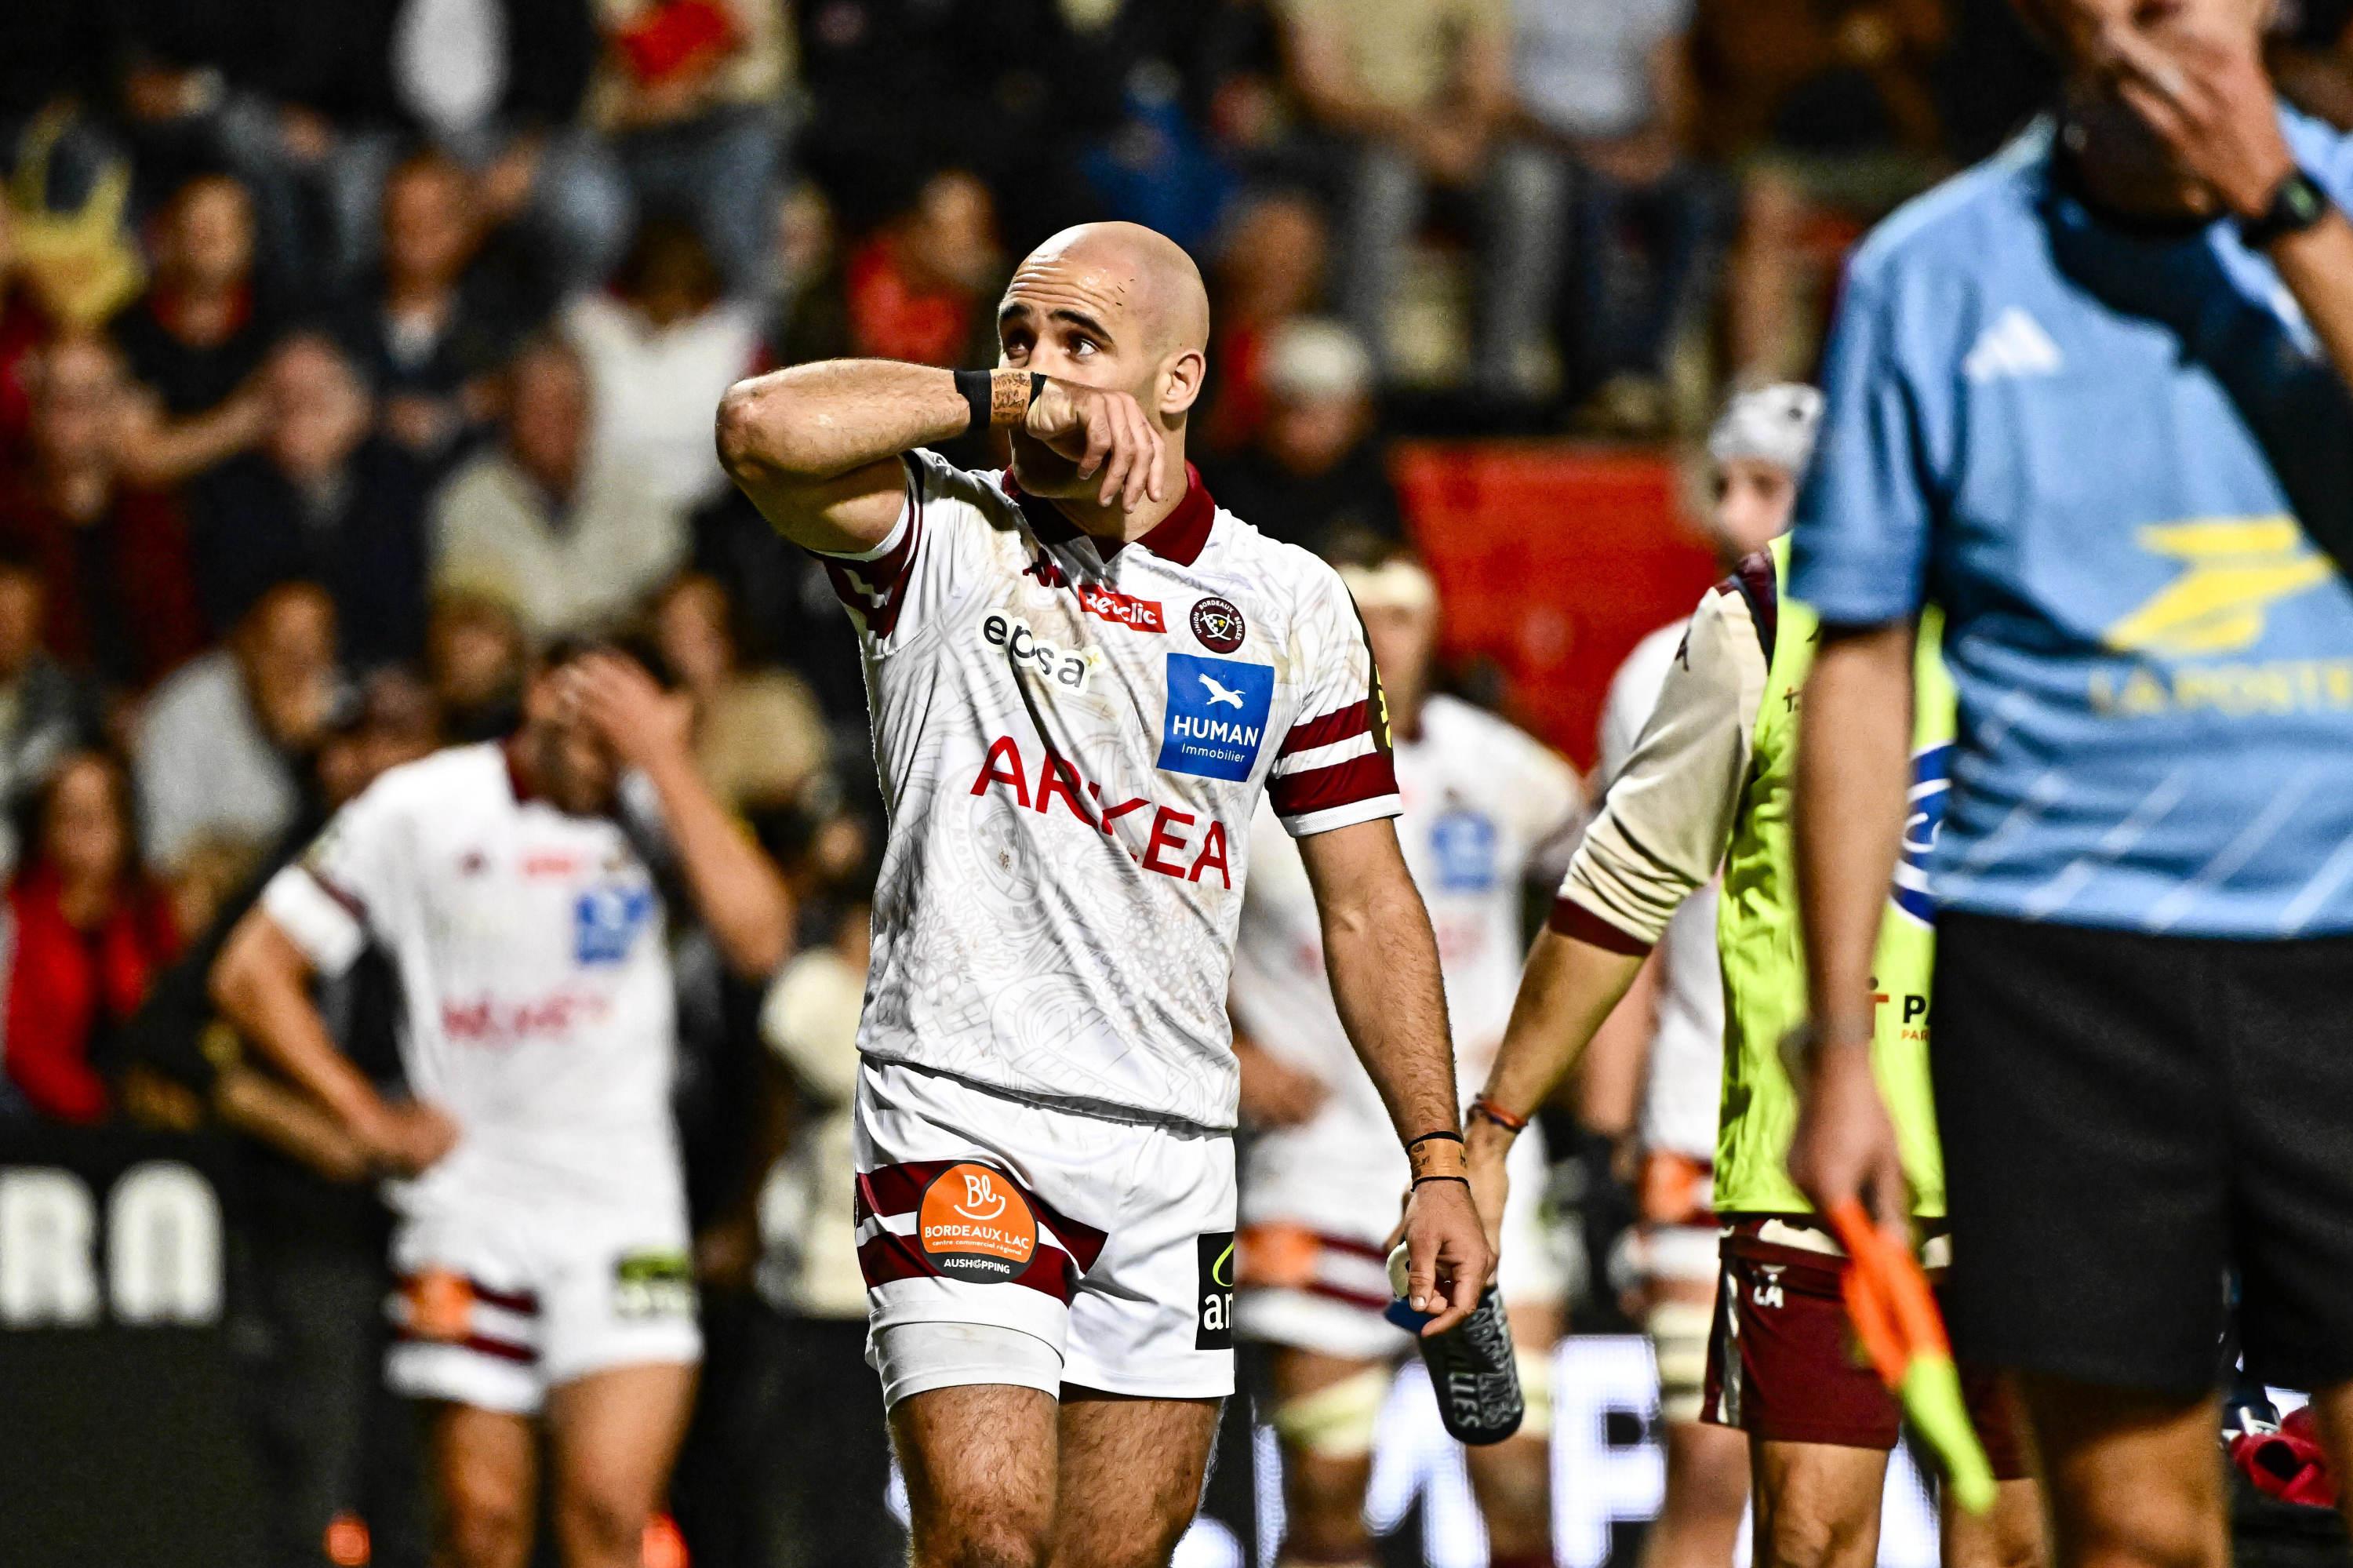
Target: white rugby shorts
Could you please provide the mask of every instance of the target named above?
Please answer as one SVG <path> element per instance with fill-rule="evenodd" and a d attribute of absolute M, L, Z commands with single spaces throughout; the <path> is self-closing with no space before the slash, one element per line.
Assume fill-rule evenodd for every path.
<path fill-rule="evenodd" d="M 396 1229 L 391 1254 L 397 1286 L 389 1308 L 396 1337 L 386 1354 L 386 1383 L 398 1393 L 522 1415 L 539 1414 L 549 1390 L 597 1372 L 637 1364 L 695 1364 L 702 1353 L 687 1223 L 682 1202 L 647 1206 L 635 1217 L 605 1204 L 503 1202 L 448 1192 L 408 1214 Z"/>
<path fill-rule="evenodd" d="M 870 1304 L 869 1359 L 899 1396 L 954 1383 L 1039 1384 L 1035 1343 L 993 1369 L 982 1354 L 950 1372 L 891 1363 L 892 1330 L 927 1323 L 1013 1330 L 1046 1346 L 1060 1361 L 1060 1383 L 1121 1394 L 1165 1398 L 1220 1398 L 1233 1392 L 1231 1294 L 1235 1187 L 1232 1136 L 1181 1123 L 1085 1113 L 1018 1097 L 908 1065 L 868 1059 L 862 1065 L 855 1098 L 858 1244 Z"/>
<path fill-rule="evenodd" d="M 1389 1127 L 1360 1127 L 1343 1136 L 1327 1123 L 1328 1111 L 1301 1127 L 1252 1135 L 1244 1157 L 1239 1330 L 1252 1339 L 1348 1359 L 1386 1360 L 1409 1348 L 1412 1338 L 1382 1317 L 1391 1299 L 1383 1245 L 1397 1224 L 1410 1169 Z M 1548 1169 L 1541 1130 L 1533 1125 L 1518 1137 L 1507 1160 L 1511 1184 L 1502 1224 L 1498 1287 L 1507 1305 L 1557 1305 L 1566 1294 L 1567 1276 L 1556 1241 L 1541 1217 Z"/>

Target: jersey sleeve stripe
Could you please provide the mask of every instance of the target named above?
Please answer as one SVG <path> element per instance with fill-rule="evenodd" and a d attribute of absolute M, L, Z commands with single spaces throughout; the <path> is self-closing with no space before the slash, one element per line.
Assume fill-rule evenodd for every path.
<path fill-rule="evenodd" d="M 1564 895 L 1556 898 L 1546 926 L 1555 932 L 1622 956 L 1646 956 L 1654 945 L 1623 930 L 1587 907 Z"/>
<path fill-rule="evenodd" d="M 367 911 L 364 901 L 303 861 L 296 861 L 292 864 L 304 877 L 332 900 L 353 921 L 364 926 L 367 920 Z"/>
<path fill-rule="evenodd" d="M 1397 793 L 1397 785 L 1392 759 L 1373 747 L 1365 754 L 1336 765 L 1303 771 L 1273 779 L 1269 791 L 1271 803 L 1278 815 L 1291 817 L 1350 805 Z"/>
<path fill-rule="evenodd" d="M 1361 701 L 1293 725 L 1278 751 L 1278 758 L 1288 758 L 1298 752 L 1324 747 L 1371 731 L 1371 714 L 1368 701 Z"/>
<path fill-rule="evenodd" d="M 1271 776 L 1278 780 L 1330 768 L 1375 752 L 1378 749 L 1370 733 L 1366 731 L 1332 744 L 1297 752 L 1279 760 Z"/>
<path fill-rule="evenodd" d="M 864 621 L 869 635 L 886 638 L 895 625 L 912 574 L 912 565 L 923 531 L 925 509 L 920 475 L 911 461 L 908 467 L 905 514 L 898 526 L 871 556 L 820 556 L 828 579 L 838 598 Z"/>

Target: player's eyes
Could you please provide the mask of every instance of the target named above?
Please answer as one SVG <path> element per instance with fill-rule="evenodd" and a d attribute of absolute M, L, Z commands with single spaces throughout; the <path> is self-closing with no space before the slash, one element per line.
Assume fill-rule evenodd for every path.
<path fill-rule="evenodd" d="M 1075 334 L 1070 339 L 1069 351 L 1074 357 L 1085 357 L 1098 352 L 1099 345 L 1091 339 L 1082 334 Z"/>

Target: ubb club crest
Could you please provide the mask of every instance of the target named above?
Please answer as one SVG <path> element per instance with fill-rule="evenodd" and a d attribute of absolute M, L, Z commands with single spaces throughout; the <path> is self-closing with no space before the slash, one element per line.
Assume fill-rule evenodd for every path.
<path fill-rule="evenodd" d="M 1194 635 L 1203 646 L 1217 653 L 1231 653 L 1240 647 L 1246 637 L 1246 623 L 1240 609 L 1223 598 L 1211 597 L 1198 600 L 1190 611 L 1189 623 Z"/>
<path fill-rule="evenodd" d="M 1906 811 L 1891 894 L 1897 908 L 1926 926 L 1934 924 L 1935 907 L 1929 893 L 1928 866 L 1948 806 L 1954 743 L 1947 742 L 1924 748 L 1915 756 L 1906 800 Z"/>

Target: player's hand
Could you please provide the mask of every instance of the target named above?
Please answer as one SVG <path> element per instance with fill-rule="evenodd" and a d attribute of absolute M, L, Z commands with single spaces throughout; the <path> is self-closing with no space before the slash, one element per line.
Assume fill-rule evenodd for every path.
<path fill-rule="evenodd" d="M 459 1141 L 459 1126 L 440 1108 L 423 1102 L 404 1100 L 382 1105 L 352 1128 L 374 1169 L 399 1178 L 417 1175 L 447 1156 Z"/>
<path fill-rule="evenodd" d="M 1844 1200 L 1857 1199 L 1880 1227 L 1909 1246 L 1910 1194 L 1892 1119 L 1878 1087 L 1867 1043 L 1852 1043 L 1820 1048 L 1808 1070 L 1801 1108 L 1788 1158 L 1788 1174 L 1817 1209 L 1825 1212 Z"/>
<path fill-rule="evenodd" d="M 2145 122 L 2184 171 L 2209 185 L 2230 211 L 2245 219 L 2262 216 L 2278 185 L 2294 171 L 2295 162 L 2280 126 L 2275 94 L 2252 33 L 2243 37 L 2171 29 L 2159 37 L 2123 20 L 2101 35 L 2105 67 L 2123 100 Z"/>
<path fill-rule="evenodd" d="M 1407 1301 L 1414 1310 L 1434 1314 L 1420 1332 L 1425 1338 L 1449 1331 L 1474 1311 L 1493 1273 L 1495 1258 L 1467 1184 L 1452 1180 L 1424 1181 L 1409 1192 L 1403 1224 L 1409 1267 Z"/>
<path fill-rule="evenodd" d="M 1134 397 L 1125 393 L 1050 377 L 1029 408 L 1022 429 L 1057 454 L 1073 461 L 1082 480 L 1102 472 L 1097 502 L 1108 507 L 1116 500 L 1124 510 L 1135 511 L 1147 498 L 1157 503 L 1164 495 L 1165 436 Z"/>
<path fill-rule="evenodd" d="M 1288 1065 L 1255 1044 L 1237 1039 L 1235 1046 L 1240 1075 L 1240 1105 L 1244 1118 L 1261 1128 L 1293 1127 L 1309 1119 L 1320 1107 L 1328 1095 L 1324 1084 L 1312 1074 Z"/>
<path fill-rule="evenodd" d="M 1466 1154 L 1472 1200 L 1482 1221 L 1492 1255 L 1500 1259 L 1502 1218 L 1511 1182 L 1506 1167 L 1514 1135 L 1482 1118 L 1471 1118 L 1466 1134 Z"/>
<path fill-rule="evenodd" d="M 665 693 L 638 662 L 615 653 L 595 652 L 575 661 L 562 673 L 566 699 L 624 762 L 642 768 L 691 756 L 692 716 L 691 701 L 682 694 Z"/>

